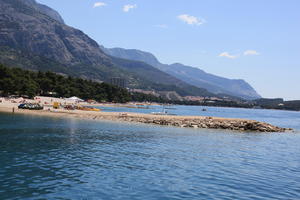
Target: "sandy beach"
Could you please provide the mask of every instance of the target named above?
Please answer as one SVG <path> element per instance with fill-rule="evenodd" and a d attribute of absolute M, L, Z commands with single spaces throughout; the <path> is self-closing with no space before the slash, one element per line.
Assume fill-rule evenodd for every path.
<path fill-rule="evenodd" d="M 104 120 L 119 121 L 160 125 L 181 127 L 184 128 L 199 128 L 224 129 L 242 131 L 269 132 L 284 132 L 291 129 L 282 128 L 265 123 L 252 120 L 242 119 L 236 119 L 212 117 L 190 116 L 181 116 L 159 115 L 135 113 L 106 112 L 101 112 L 74 110 L 56 109 L 52 108 L 52 102 L 58 102 L 62 104 L 71 104 L 75 102 L 69 102 L 63 99 L 44 97 L 38 97 L 34 100 L 25 100 L 26 102 L 35 103 L 40 103 L 44 106 L 44 110 L 30 110 L 18 109 L 18 105 L 25 99 L 8 99 L 0 98 L 0 112 L 20 114 L 44 116 L 55 117 L 67 117 L 96 120 Z M 93 104 L 99 106 L 108 106 L 108 104 Z M 81 103 L 81 105 L 89 105 L 86 103 Z"/>

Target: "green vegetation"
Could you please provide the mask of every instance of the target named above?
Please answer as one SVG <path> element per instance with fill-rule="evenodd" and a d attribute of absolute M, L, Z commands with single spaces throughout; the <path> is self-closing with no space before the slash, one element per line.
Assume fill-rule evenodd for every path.
<path fill-rule="evenodd" d="M 93 82 L 88 80 L 80 79 L 81 78 L 66 77 L 50 72 L 37 72 L 29 71 L 18 68 L 10 68 L 0 65 L 0 90 L 3 96 L 14 95 L 25 95 L 31 98 L 37 95 L 42 95 L 47 96 L 51 95 L 57 97 L 66 97 L 77 96 L 83 99 L 93 99 L 98 101 L 119 102 L 127 102 L 131 100 L 131 96 L 127 90 L 110 85 L 111 84 Z"/>

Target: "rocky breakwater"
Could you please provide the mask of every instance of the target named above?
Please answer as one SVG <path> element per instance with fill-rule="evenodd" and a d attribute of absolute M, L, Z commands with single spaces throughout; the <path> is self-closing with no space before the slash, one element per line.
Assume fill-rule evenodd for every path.
<path fill-rule="evenodd" d="M 200 128 L 219 129 L 223 129 L 241 131 L 266 132 L 285 132 L 292 129 L 283 128 L 279 127 L 266 123 L 253 120 L 233 119 L 218 118 L 208 117 L 193 117 L 169 116 L 165 116 L 143 115 L 138 115 L 127 114 L 119 116 L 120 120 L 131 122 L 137 122 L 141 123 L 150 124 L 181 127 L 192 128 Z"/>

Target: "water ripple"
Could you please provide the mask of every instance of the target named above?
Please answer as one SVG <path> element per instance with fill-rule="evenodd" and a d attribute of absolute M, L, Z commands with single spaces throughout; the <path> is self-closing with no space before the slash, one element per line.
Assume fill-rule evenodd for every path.
<path fill-rule="evenodd" d="M 24 116 L 14 116 L 12 121 L 10 115 L 0 115 L 0 127 L 0 199 L 127 199 L 143 199 L 147 200 L 160 199 L 300 199 L 300 134 L 245 134 L 226 131 L 185 129 L 142 125 L 133 125 L 116 123 L 83 121 L 33 117 L 25 120 Z"/>

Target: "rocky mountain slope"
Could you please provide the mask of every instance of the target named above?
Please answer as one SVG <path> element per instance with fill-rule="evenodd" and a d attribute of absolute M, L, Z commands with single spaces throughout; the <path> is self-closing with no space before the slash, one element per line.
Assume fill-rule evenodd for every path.
<path fill-rule="evenodd" d="M 222 94 L 222 93 L 247 99 L 256 99 L 261 97 L 246 81 L 239 79 L 231 79 L 225 78 L 211 74 L 207 73 L 201 69 L 177 63 L 170 65 L 163 64 L 159 62 L 157 58 L 153 54 L 146 52 L 142 51 L 133 49 L 111 48 L 106 48 L 102 46 L 102 50 L 106 53 L 113 56 L 122 58 L 127 59 L 141 61 L 153 66 L 181 80 L 197 87 L 205 88 L 205 89 L 216 94 Z"/>
<path fill-rule="evenodd" d="M 35 0 L 26 0 L 22 2 L 26 3 L 25 4 L 37 10 L 37 11 L 49 16 L 50 17 L 61 23 L 64 23 L 64 21 L 58 12 L 52 9 L 45 5 L 37 3 Z"/>
<path fill-rule="evenodd" d="M 39 70 L 43 71 L 48 70 L 63 74 L 99 81 L 108 81 L 113 77 L 118 77 L 126 79 L 129 87 L 133 88 L 148 89 L 153 89 L 163 91 L 175 91 L 183 96 L 189 95 L 202 96 L 217 96 L 204 89 L 198 88 L 187 83 L 146 63 L 138 61 L 132 61 L 125 59 L 113 57 L 104 53 L 96 42 L 81 31 L 64 24 L 63 20 L 57 12 L 46 6 L 39 4 L 34 0 L 0 0 L 0 61 L 1 63 L 33 70 Z"/>

